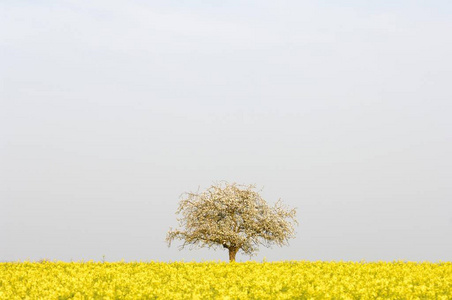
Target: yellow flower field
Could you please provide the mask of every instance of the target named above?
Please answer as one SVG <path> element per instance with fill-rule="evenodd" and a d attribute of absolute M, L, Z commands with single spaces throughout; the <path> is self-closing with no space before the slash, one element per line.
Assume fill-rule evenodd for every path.
<path fill-rule="evenodd" d="M 0 299 L 333 299 L 452 299 L 452 262 L 431 263 L 403 262 L 329 262 L 287 261 L 285 262 L 257 262 L 235 263 L 209 262 L 196 263 L 174 262 L 169 263 L 157 262 L 116 262 L 112 263 L 92 262 L 22 262 L 0 263 Z"/>

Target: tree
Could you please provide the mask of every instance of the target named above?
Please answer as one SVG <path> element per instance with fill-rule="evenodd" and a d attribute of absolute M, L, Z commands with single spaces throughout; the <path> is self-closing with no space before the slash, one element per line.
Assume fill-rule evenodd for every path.
<path fill-rule="evenodd" d="M 251 256 L 257 252 L 259 244 L 268 247 L 275 244 L 279 246 L 287 245 L 289 239 L 295 237 L 294 224 L 298 224 L 295 218 L 296 214 L 296 209 L 286 209 L 280 200 L 272 207 L 268 206 L 265 200 L 255 190 L 255 185 L 241 185 L 234 183 L 221 182 L 213 185 L 202 193 L 194 193 L 190 192 L 182 194 L 178 209 L 175 213 L 183 216 L 178 218 L 180 229 L 170 229 L 167 234 L 168 247 L 175 238 L 185 241 L 180 247 L 182 249 L 189 245 L 193 247 L 224 248 L 229 251 L 229 261 L 235 261 L 236 254 L 240 249 L 243 253 Z"/>

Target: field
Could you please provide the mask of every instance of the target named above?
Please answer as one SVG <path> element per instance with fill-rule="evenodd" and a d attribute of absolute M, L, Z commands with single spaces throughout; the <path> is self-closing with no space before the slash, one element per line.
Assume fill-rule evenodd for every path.
<path fill-rule="evenodd" d="M 313 262 L 303 261 L 230 263 L 214 262 L 173 262 L 169 263 L 157 262 L 91 262 L 20 262 L 0 263 L 0 299 L 334 299 L 452 299 L 452 262 L 427 263 L 405 262 Z"/>

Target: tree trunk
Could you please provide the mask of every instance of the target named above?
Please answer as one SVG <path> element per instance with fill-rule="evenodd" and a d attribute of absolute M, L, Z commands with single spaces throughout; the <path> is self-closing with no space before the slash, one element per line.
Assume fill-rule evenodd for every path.
<path fill-rule="evenodd" d="M 229 250 L 229 262 L 235 262 L 235 258 L 237 253 L 239 249 L 237 248 L 231 247 L 227 250 Z"/>

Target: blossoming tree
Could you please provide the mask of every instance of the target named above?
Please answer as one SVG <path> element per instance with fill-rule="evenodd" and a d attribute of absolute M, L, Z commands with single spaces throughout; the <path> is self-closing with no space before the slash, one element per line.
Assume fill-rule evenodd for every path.
<path fill-rule="evenodd" d="M 256 253 L 259 245 L 269 247 L 273 245 L 281 246 L 286 245 L 289 239 L 295 237 L 294 224 L 298 224 L 295 218 L 297 210 L 285 208 L 280 200 L 271 208 L 255 189 L 255 185 L 241 185 L 234 183 L 221 182 L 213 185 L 202 193 L 183 193 L 176 213 L 183 216 L 178 218 L 180 229 L 170 229 L 167 234 L 168 247 L 174 239 L 179 239 L 184 241 L 180 248 L 188 246 L 206 247 L 210 248 L 221 247 L 229 250 L 229 261 L 235 261 L 236 254 L 240 250 L 250 256 Z"/>

